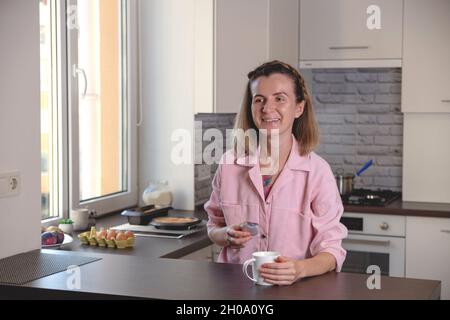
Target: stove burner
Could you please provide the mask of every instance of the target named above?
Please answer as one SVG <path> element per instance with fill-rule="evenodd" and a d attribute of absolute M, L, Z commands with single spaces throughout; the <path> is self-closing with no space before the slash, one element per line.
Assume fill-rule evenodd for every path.
<path fill-rule="evenodd" d="M 350 194 L 342 196 L 342 200 L 344 204 L 351 205 L 379 206 L 385 206 L 391 203 L 395 200 L 401 197 L 401 192 L 394 192 L 390 190 L 378 190 L 358 189 L 354 189 Z"/>

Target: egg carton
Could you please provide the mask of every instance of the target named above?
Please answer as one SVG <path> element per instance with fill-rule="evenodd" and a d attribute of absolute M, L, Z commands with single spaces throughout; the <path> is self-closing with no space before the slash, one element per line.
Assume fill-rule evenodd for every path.
<path fill-rule="evenodd" d="M 100 247 L 114 248 L 123 249 L 133 247 L 135 242 L 135 236 L 131 237 L 126 240 L 117 240 L 113 239 L 107 240 L 104 238 L 99 239 L 95 237 L 90 236 L 91 232 L 85 232 L 78 235 L 78 238 L 83 245 L 97 246 Z"/>

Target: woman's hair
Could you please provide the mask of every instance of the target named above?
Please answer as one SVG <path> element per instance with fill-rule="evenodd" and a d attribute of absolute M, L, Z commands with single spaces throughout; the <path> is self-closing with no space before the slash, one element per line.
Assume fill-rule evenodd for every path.
<path fill-rule="evenodd" d="M 294 84 L 296 99 L 297 103 L 305 101 L 304 111 L 300 117 L 294 120 L 292 132 L 299 144 L 301 156 L 308 154 L 315 149 L 319 142 L 319 132 L 312 105 L 311 100 L 309 95 L 303 78 L 297 70 L 288 64 L 276 60 L 265 63 L 248 73 L 248 80 L 241 108 L 237 116 L 235 124 L 235 129 L 241 129 L 245 131 L 252 129 L 258 130 L 254 122 L 252 115 L 252 100 L 251 84 L 258 78 L 264 76 L 269 76 L 272 74 L 283 74 L 291 78 Z M 246 152 L 249 152 L 246 145 Z M 236 147 L 236 139 L 235 141 L 235 149 Z"/>

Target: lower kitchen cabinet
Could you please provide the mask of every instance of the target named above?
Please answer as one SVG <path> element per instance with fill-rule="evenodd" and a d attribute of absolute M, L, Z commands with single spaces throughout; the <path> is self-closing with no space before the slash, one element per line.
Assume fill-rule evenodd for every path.
<path fill-rule="evenodd" d="M 450 144 L 448 140 L 450 136 L 450 112 L 446 114 L 431 113 L 427 114 L 423 113 L 408 113 L 404 114 L 403 150 L 403 180 L 402 197 L 403 201 L 446 203 L 450 203 L 450 170 L 447 169 L 450 162 Z"/>
<path fill-rule="evenodd" d="M 407 217 L 406 242 L 406 277 L 411 278 L 438 280 L 442 281 L 441 296 L 442 299 L 450 299 L 450 219 L 444 218 Z"/>
<path fill-rule="evenodd" d="M 206 261 L 211 262 L 217 262 L 217 259 L 221 249 L 222 248 L 214 244 L 199 250 L 193 252 L 185 256 L 181 257 L 181 259 L 186 260 Z"/>

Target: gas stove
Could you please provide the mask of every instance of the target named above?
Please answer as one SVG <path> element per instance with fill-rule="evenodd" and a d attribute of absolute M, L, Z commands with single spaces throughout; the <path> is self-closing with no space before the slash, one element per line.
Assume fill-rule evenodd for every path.
<path fill-rule="evenodd" d="M 358 189 L 353 189 L 351 193 L 346 195 L 342 195 L 342 200 L 345 205 L 352 205 L 375 206 L 382 207 L 386 206 L 391 203 L 397 199 L 401 198 L 401 192 L 396 192 L 389 190 L 380 190 Z"/>

